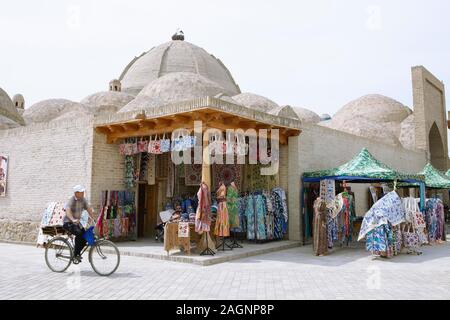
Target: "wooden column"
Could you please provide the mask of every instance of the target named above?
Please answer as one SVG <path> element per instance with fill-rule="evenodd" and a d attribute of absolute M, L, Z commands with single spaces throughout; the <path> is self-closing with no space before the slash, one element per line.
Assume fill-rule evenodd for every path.
<path fill-rule="evenodd" d="M 202 173 L 202 182 L 203 182 L 208 186 L 210 193 L 211 191 L 211 171 L 210 158 L 209 141 L 209 137 L 206 133 L 203 137 L 203 152 Z"/>

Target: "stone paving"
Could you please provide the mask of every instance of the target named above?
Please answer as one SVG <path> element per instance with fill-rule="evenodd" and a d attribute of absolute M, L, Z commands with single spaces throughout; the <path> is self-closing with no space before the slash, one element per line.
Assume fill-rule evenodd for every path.
<path fill-rule="evenodd" d="M 44 250 L 31 246 L 0 243 L 0 299 L 213 299 L 450 299 L 450 241 L 440 245 L 424 247 L 422 256 L 401 255 L 389 260 L 383 259 L 374 259 L 361 248 L 338 249 L 330 255 L 323 257 L 313 257 L 311 246 L 304 246 L 209 266 L 204 266 L 129 256 L 122 256 L 121 265 L 115 274 L 107 278 L 97 276 L 86 261 L 78 266 L 71 266 L 67 272 L 62 274 L 52 273 L 47 267 L 44 260 Z"/>

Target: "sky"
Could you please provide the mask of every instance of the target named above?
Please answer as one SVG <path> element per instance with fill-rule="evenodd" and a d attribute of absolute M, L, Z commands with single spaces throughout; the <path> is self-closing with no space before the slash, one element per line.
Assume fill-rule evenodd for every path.
<path fill-rule="evenodd" d="M 222 60 L 243 92 L 252 92 L 268 97 L 279 104 L 306 107 L 320 114 L 327 113 L 331 115 L 348 102 L 365 94 L 378 93 L 391 97 L 412 108 L 411 66 L 423 65 L 446 84 L 450 82 L 450 2 L 441 0 L 409 1 L 318 0 L 314 1 L 260 0 L 184 0 L 180 1 L 96 0 L 75 1 L 57 0 L 12 1 L 0 0 L 0 85 L 11 97 L 18 92 L 24 95 L 27 107 L 39 101 L 50 98 L 64 98 L 79 101 L 91 93 L 107 90 L 110 79 L 118 78 L 125 66 L 135 57 L 157 45 L 168 41 L 178 27 L 184 31 L 186 40 L 201 47 Z"/>

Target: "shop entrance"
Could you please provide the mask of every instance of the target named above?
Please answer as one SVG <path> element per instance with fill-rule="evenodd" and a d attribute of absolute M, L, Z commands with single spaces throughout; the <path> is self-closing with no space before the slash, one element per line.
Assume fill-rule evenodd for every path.
<path fill-rule="evenodd" d="M 138 218 L 137 222 L 138 228 L 138 238 L 154 238 L 156 234 L 156 227 L 160 222 L 158 215 L 159 212 L 162 211 L 162 204 L 158 200 L 161 196 L 161 191 L 164 185 L 164 181 L 160 181 L 154 185 L 149 185 L 145 183 L 138 183 L 138 201 L 137 212 Z"/>

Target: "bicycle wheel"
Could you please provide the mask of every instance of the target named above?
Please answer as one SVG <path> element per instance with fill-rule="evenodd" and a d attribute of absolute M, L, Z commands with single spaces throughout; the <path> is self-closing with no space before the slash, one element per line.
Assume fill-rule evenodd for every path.
<path fill-rule="evenodd" d="M 116 245 L 112 242 L 108 240 L 101 240 L 97 242 L 90 248 L 89 255 L 89 260 L 94 271 L 101 276 L 108 276 L 116 271 L 120 263 L 120 254 L 119 250 Z"/>
<path fill-rule="evenodd" d="M 72 262 L 73 255 L 73 251 L 72 247 L 70 243 L 66 238 L 61 237 L 57 237 L 52 239 L 47 243 L 45 251 L 45 260 L 48 267 L 54 272 L 64 272 L 69 267 Z"/>

